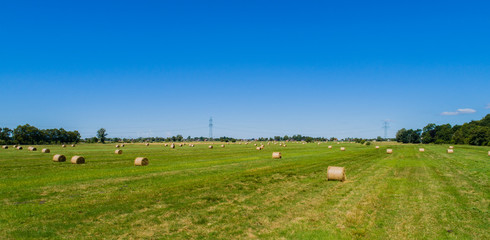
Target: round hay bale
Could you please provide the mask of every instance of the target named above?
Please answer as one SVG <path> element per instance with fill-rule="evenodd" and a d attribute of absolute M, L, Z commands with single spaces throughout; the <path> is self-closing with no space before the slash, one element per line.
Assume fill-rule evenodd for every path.
<path fill-rule="evenodd" d="M 286 143 L 285 145 L 284 143 L 283 147 L 287 147 Z"/>
<path fill-rule="evenodd" d="M 451 153 L 450 154 L 454 152 L 454 150 L 452 149 L 447 149 L 447 153 Z"/>
<path fill-rule="evenodd" d="M 262 148 L 258 147 L 256 147 L 256 150 L 262 150 Z"/>
<path fill-rule="evenodd" d="M 423 148 L 419 148 L 419 152 L 424 152 L 426 150 Z"/>
<path fill-rule="evenodd" d="M 331 144 L 329 147 L 328 145 L 328 149 L 332 149 L 332 148 Z"/>
<path fill-rule="evenodd" d="M 337 144 L 340 144 L 338 141 Z"/>
<path fill-rule="evenodd" d="M 118 149 L 116 151 L 115 149 L 115 154 L 122 154 L 122 150 Z"/>
<path fill-rule="evenodd" d="M 137 157 L 134 162 L 134 165 L 137 166 L 147 166 L 149 163 L 148 159 L 144 157 Z"/>
<path fill-rule="evenodd" d="M 149 146 L 149 143 L 146 143 L 145 146 Z"/>
<path fill-rule="evenodd" d="M 13 145 L 13 148 L 17 148 L 19 146 L 17 145 Z"/>
<path fill-rule="evenodd" d="M 164 144 L 165 147 L 169 146 L 167 145 L 169 144 Z"/>
<path fill-rule="evenodd" d="M 174 149 L 176 147 L 174 146 L 176 145 L 172 144 L 171 143 L 170 148 Z"/>
<path fill-rule="evenodd" d="M 115 145 L 116 149 L 117 148 L 121 147 L 119 145 Z"/>
<path fill-rule="evenodd" d="M 375 149 L 379 149 L 380 147 L 379 146 L 375 146 Z"/>
<path fill-rule="evenodd" d="M 345 171 L 344 167 L 328 166 L 327 171 L 327 179 L 328 181 L 333 180 L 345 181 L 346 177 L 345 175 Z"/>
<path fill-rule="evenodd" d="M 254 146 L 257 146 L 257 144 L 254 144 Z"/>
<path fill-rule="evenodd" d="M 18 146 L 17 148 L 18 150 L 22 150 L 24 148 L 22 146 Z"/>
<path fill-rule="evenodd" d="M 125 147 L 125 144 L 120 145 L 123 147 Z"/>
<path fill-rule="evenodd" d="M 453 146 L 449 146 L 449 149 L 454 149 L 454 147 Z"/>
<path fill-rule="evenodd" d="M 184 146 L 182 145 L 184 144 L 179 144 L 180 147 Z"/>
<path fill-rule="evenodd" d="M 73 144 L 72 143 L 71 147 L 75 147 L 77 145 Z"/>
<path fill-rule="evenodd" d="M 83 164 L 85 163 L 85 159 L 83 157 L 79 156 L 73 156 L 71 159 L 71 163 L 74 164 Z"/>
<path fill-rule="evenodd" d="M 488 156 L 490 156 L 490 151 L 488 151 Z"/>
<path fill-rule="evenodd" d="M 67 145 L 62 145 L 62 148 L 65 148 L 66 146 Z"/>
<path fill-rule="evenodd" d="M 28 147 L 29 151 L 37 151 L 37 148 L 33 147 L 29 147 L 29 149 Z"/>
<path fill-rule="evenodd" d="M 386 152 L 388 154 L 392 154 L 393 152 L 393 150 L 391 149 L 387 149 Z"/>
<path fill-rule="evenodd" d="M 53 161 L 56 162 L 64 162 L 66 161 L 66 157 L 65 156 L 60 154 L 57 154 L 53 156 Z"/>
<path fill-rule="evenodd" d="M 224 146 L 226 145 L 221 145 L 222 148 L 226 147 Z"/>
<path fill-rule="evenodd" d="M 273 160 L 274 159 L 278 159 L 282 158 L 281 152 L 273 152 L 272 155 Z"/>
<path fill-rule="evenodd" d="M 42 153 L 50 153 L 50 149 L 44 148 L 46 149 L 42 149 Z"/>
<path fill-rule="evenodd" d="M 345 151 L 345 147 L 341 147 L 340 149 L 341 151 Z"/>
<path fill-rule="evenodd" d="M 211 149 L 214 147 L 211 145 L 209 145 L 208 148 Z"/>
<path fill-rule="evenodd" d="M 3 149 L 8 149 L 8 146 L 7 145 L 3 145 L 2 148 Z"/>

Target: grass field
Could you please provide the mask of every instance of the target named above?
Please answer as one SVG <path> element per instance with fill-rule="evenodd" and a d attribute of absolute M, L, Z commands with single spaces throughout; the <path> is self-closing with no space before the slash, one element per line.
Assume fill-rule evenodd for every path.
<path fill-rule="evenodd" d="M 490 239 L 490 217 L 489 213 L 490 191 L 489 179 L 490 165 L 489 147 L 456 146 L 453 154 L 446 154 L 446 145 L 426 145 L 424 153 L 418 152 L 419 145 L 380 145 L 381 149 L 357 144 L 332 144 L 334 149 L 327 149 L 328 144 L 290 144 L 285 148 L 273 144 L 258 152 L 253 145 L 227 145 L 222 149 L 218 143 L 210 150 L 203 144 L 198 144 L 193 148 L 187 146 L 171 149 L 160 144 L 145 146 L 141 144 L 126 144 L 121 155 L 114 154 L 115 144 L 81 144 L 74 147 L 49 146 L 51 154 L 40 153 L 43 146 L 36 146 L 38 151 L 7 149 L 0 149 L 0 239 L 44 238 L 49 239 L 354 239 Z M 326 170 L 329 165 L 346 167 L 347 182 L 326 181 Z M 133 166 L 134 159 L 140 156 L 148 157 L 150 164 L 144 167 Z M 69 162 L 73 155 L 85 156 L 86 164 L 76 165 Z M 66 154 L 67 162 L 58 163 L 51 160 L 54 154 Z M 278 160 L 270 158 L 273 151 L 282 151 L 283 158 Z M 393 154 L 385 154 L 388 147 L 393 149 Z M 339 151 L 340 146 L 346 146 L 346 152 Z"/>

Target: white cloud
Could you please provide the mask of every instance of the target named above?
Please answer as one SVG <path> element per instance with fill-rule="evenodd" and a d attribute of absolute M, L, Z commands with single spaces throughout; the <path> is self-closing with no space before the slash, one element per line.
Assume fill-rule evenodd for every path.
<path fill-rule="evenodd" d="M 451 116 L 463 114 L 468 114 L 475 113 L 476 111 L 476 110 L 469 108 L 466 108 L 462 109 L 457 109 L 457 111 L 453 112 L 442 112 L 441 115 L 446 116 Z"/>

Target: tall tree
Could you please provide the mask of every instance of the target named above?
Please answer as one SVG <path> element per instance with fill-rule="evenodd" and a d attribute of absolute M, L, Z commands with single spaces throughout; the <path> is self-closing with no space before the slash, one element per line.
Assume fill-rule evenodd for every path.
<path fill-rule="evenodd" d="M 109 134 L 107 134 L 105 129 L 103 128 L 102 128 L 98 130 L 97 133 L 97 138 L 102 142 L 100 143 L 105 143 L 106 137 Z"/>

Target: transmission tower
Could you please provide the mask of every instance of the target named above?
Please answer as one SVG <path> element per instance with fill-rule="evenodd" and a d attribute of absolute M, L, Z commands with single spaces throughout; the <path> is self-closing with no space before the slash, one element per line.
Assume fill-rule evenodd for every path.
<path fill-rule="evenodd" d="M 209 121 L 209 140 L 212 141 L 213 135 L 212 129 L 213 127 L 213 123 L 212 116 Z"/>
<path fill-rule="evenodd" d="M 387 131 L 389 127 L 388 121 L 384 121 L 383 127 L 384 129 L 384 138 L 387 139 Z"/>

